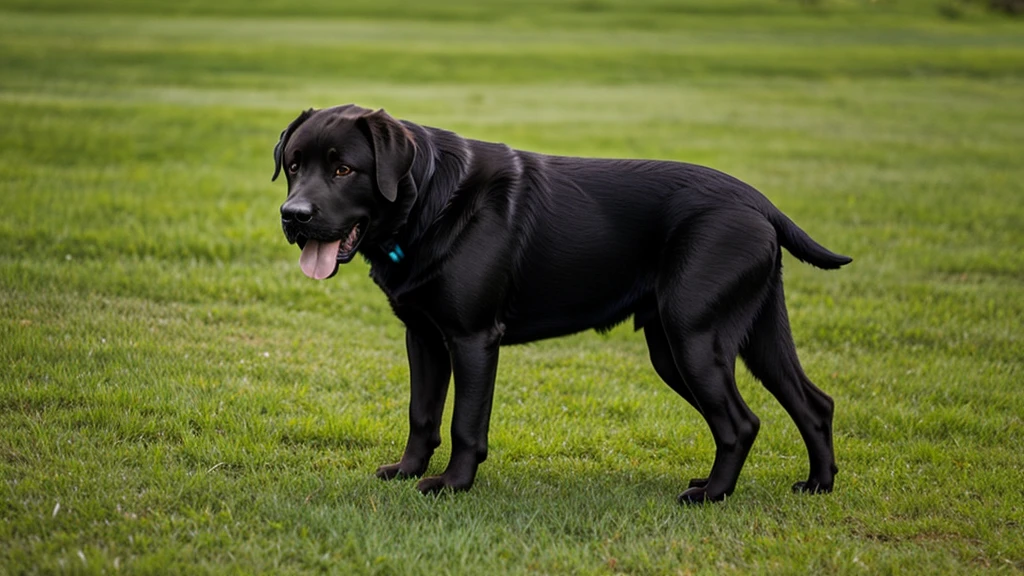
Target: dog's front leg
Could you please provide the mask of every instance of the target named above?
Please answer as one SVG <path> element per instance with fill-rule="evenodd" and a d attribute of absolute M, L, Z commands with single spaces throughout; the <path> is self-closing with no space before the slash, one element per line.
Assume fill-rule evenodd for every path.
<path fill-rule="evenodd" d="M 379 467 L 375 475 L 383 479 L 418 477 L 425 472 L 435 448 L 440 445 L 440 428 L 447 391 L 452 372 L 450 355 L 441 335 L 433 326 L 422 326 L 419 330 L 407 329 L 406 342 L 410 374 L 409 434 L 406 446 L 400 462 Z"/>
<path fill-rule="evenodd" d="M 467 490 L 472 486 L 478 465 L 487 458 L 488 431 L 499 352 L 499 345 L 502 332 L 499 327 L 489 331 L 462 337 L 452 337 L 448 339 L 454 373 L 455 403 L 451 428 L 452 450 L 450 461 L 445 471 L 439 476 L 425 478 L 418 483 L 417 488 L 423 493 L 435 493 L 445 489 Z"/>

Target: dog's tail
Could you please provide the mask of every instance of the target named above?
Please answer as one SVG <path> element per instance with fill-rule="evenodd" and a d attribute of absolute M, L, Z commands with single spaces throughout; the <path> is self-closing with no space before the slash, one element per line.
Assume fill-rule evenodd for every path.
<path fill-rule="evenodd" d="M 822 269 L 835 269 L 852 262 L 852 258 L 832 252 L 815 241 L 784 214 L 769 202 L 765 214 L 775 229 L 779 239 L 779 243 L 799 260 Z"/>

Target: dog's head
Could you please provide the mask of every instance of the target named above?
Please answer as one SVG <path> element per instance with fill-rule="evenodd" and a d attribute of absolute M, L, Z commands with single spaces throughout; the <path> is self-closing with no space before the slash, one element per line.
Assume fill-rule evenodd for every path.
<path fill-rule="evenodd" d="M 397 200 L 401 181 L 410 171 L 415 155 L 415 147 L 411 137 L 403 125 L 382 110 L 371 111 L 352 104 L 327 109 L 303 111 L 283 132 L 274 150 L 275 165 L 274 180 L 284 171 L 288 184 L 288 196 L 280 210 L 284 234 L 290 243 L 297 243 L 302 250 L 300 265 L 304 273 L 311 278 L 324 279 L 334 275 L 339 264 L 350 262 L 363 243 L 381 237 L 375 225 Z"/>

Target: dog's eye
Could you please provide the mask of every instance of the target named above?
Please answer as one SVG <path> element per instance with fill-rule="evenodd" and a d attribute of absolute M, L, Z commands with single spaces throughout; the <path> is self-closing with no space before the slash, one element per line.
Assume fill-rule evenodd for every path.
<path fill-rule="evenodd" d="M 349 167 L 344 165 L 337 168 L 335 172 L 335 177 L 341 177 L 346 176 L 352 173 L 352 169 Z"/>
<path fill-rule="evenodd" d="M 294 161 L 293 162 L 289 164 L 288 168 L 289 172 L 293 174 L 297 173 L 297 172 L 299 168 L 299 163 Z"/>

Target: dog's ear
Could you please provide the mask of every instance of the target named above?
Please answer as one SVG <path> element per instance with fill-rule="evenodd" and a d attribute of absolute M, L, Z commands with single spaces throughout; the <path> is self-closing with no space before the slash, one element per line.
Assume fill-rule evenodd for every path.
<path fill-rule="evenodd" d="M 370 134 L 375 155 L 376 179 L 380 192 L 389 202 L 396 201 L 399 182 L 411 169 L 415 156 L 415 146 L 411 136 L 404 126 L 381 109 L 360 117 L 360 121 L 364 122 Z"/>
<path fill-rule="evenodd" d="M 304 111 L 288 125 L 286 129 L 281 132 L 280 138 L 274 149 L 275 168 L 272 181 L 276 181 L 281 171 L 283 160 L 283 154 L 288 140 L 297 128 L 311 116 L 316 111 L 311 108 Z"/>

